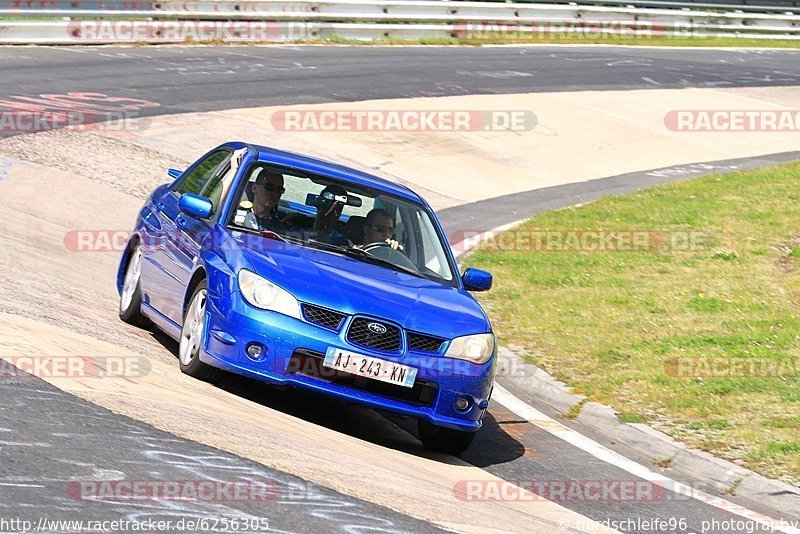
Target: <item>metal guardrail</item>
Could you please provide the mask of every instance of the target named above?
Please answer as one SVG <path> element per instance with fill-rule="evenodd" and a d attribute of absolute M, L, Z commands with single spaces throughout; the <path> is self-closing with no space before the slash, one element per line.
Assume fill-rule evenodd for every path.
<path fill-rule="evenodd" d="M 661 8 L 670 9 L 707 9 L 719 11 L 743 11 L 773 13 L 800 11 L 800 0 L 516 0 L 516 3 L 536 3 L 613 7 Z M 169 2 L 164 0 L 17 0 L 0 0 L 0 11 L 13 10 L 24 12 L 36 10 L 59 11 L 157 11 L 165 9 L 190 10 L 198 10 L 194 7 L 200 2 Z M 267 0 L 209 0 L 204 3 L 214 6 L 215 11 L 262 11 L 264 7 L 257 4 L 269 4 Z M 456 6 L 462 2 L 466 3 L 472 0 L 442 0 Z M 494 3 L 508 3 L 508 0 L 482 0 Z M 395 3 L 403 4 L 408 0 L 399 0 Z"/>
<path fill-rule="evenodd" d="M 776 0 L 644 0 L 545 0 L 549 3 L 605 6 L 606 7 L 624 7 L 682 9 L 703 9 L 719 11 L 734 11 L 770 13 L 793 12 L 800 11 L 800 1 L 792 0 L 787 1 Z M 525 4 L 529 2 L 535 3 L 542 2 L 542 0 L 516 0 Z M 505 2 L 509 0 L 487 0 L 494 2 Z"/>
<path fill-rule="evenodd" d="M 336 38 L 367 40 L 383 38 L 408 39 L 457 37 L 476 40 L 498 38 L 506 39 L 557 36 L 589 38 L 623 36 L 645 39 L 660 36 L 710 36 L 800 39 L 800 16 L 788 11 L 777 14 L 693 10 L 544 3 L 407 0 L 156 0 L 151 2 L 86 0 L 20 0 L 16 2 L 0 2 L 0 17 L 23 17 L 28 19 L 61 18 L 65 20 L 0 20 L 0 44 L 46 43 L 51 44 L 79 44 L 121 42 L 142 42 L 159 43 L 214 40 L 225 41 L 268 41 L 277 42 Z"/>

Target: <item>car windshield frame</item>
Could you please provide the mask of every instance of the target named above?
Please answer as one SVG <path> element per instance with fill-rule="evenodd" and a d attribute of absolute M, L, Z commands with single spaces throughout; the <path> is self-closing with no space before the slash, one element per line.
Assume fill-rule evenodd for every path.
<path fill-rule="evenodd" d="M 399 272 L 412 275 L 460 290 L 460 277 L 449 244 L 433 211 L 426 203 L 398 195 L 380 188 L 352 182 L 342 178 L 310 171 L 301 168 L 273 163 L 268 161 L 254 160 L 240 173 L 238 183 L 227 192 L 227 203 L 224 224 L 228 230 L 257 235 L 265 239 L 279 239 L 287 244 L 345 256 L 362 262 L 380 266 Z M 269 230 L 256 230 L 239 225 L 235 221 L 238 205 L 254 171 L 259 167 L 318 183 L 335 184 L 358 196 L 384 197 L 399 205 L 411 206 L 429 219 L 430 226 L 436 236 L 446 267 L 441 270 L 448 272 L 451 278 L 448 280 L 429 268 L 430 273 L 419 269 L 416 265 L 417 273 L 411 273 L 410 269 L 377 256 L 372 256 L 375 261 L 370 261 L 369 252 L 365 255 L 353 253 L 352 246 L 316 246 L 313 238 L 299 239 L 295 236 L 283 234 Z"/>

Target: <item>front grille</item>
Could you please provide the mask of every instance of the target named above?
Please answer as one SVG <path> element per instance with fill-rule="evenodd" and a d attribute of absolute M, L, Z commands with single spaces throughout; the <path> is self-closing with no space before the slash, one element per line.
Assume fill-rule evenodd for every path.
<path fill-rule="evenodd" d="M 438 395 L 439 387 L 437 383 L 417 377 L 413 386 L 409 388 L 347 373 L 343 371 L 326 368 L 323 364 L 325 355 L 319 352 L 298 347 L 294 352 L 287 368 L 287 374 L 295 373 L 321 379 L 331 383 L 374 394 L 415 405 L 429 407 L 434 405 Z"/>
<path fill-rule="evenodd" d="M 306 320 L 312 323 L 334 330 L 338 331 L 346 316 L 345 314 L 309 304 L 303 304 L 302 309 L 303 315 Z"/>
<path fill-rule="evenodd" d="M 401 345 L 401 334 L 399 328 L 389 324 L 378 321 L 365 318 L 355 318 L 351 324 L 347 336 L 348 341 L 352 343 L 380 351 L 389 352 L 399 352 Z M 379 327 L 382 327 L 385 331 L 381 332 Z M 374 329 L 369 329 L 372 324 Z"/>
<path fill-rule="evenodd" d="M 445 339 L 434 336 L 412 332 L 408 332 L 408 342 L 410 350 L 435 353 L 439 352 Z"/>

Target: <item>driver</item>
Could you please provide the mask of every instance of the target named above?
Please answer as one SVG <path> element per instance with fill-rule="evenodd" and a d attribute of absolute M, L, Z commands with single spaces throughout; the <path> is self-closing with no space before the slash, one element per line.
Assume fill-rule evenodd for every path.
<path fill-rule="evenodd" d="M 285 191 L 283 174 L 262 170 L 251 187 L 253 195 L 252 207 L 245 217 L 243 226 L 255 230 L 267 230 L 279 233 L 285 232 L 286 224 L 278 217 L 278 206 L 281 196 Z"/>
<path fill-rule="evenodd" d="M 389 212 L 380 208 L 375 208 L 368 213 L 363 231 L 364 239 L 363 244 L 368 244 L 382 242 L 388 243 L 392 249 L 398 250 L 403 250 L 402 245 L 394 239 L 395 230 L 392 218 Z"/>

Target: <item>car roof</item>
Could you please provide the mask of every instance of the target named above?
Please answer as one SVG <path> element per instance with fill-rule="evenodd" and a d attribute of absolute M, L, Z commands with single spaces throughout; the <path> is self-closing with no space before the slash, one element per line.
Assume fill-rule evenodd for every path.
<path fill-rule="evenodd" d="M 261 162 L 296 168 L 305 171 L 339 179 L 359 185 L 376 189 L 399 196 L 418 203 L 422 202 L 421 197 L 407 187 L 373 175 L 339 164 L 299 154 L 260 145 L 251 145 L 258 153 L 257 159 Z"/>

